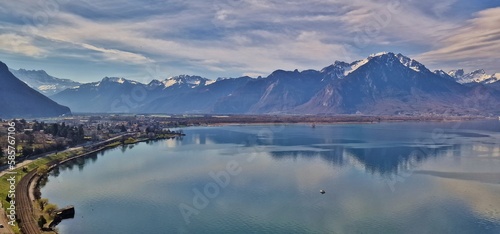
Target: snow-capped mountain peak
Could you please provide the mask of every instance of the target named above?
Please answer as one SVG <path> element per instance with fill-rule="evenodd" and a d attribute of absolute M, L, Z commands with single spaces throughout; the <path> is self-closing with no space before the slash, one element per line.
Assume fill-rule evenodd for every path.
<path fill-rule="evenodd" d="M 402 64 L 411 69 L 418 72 L 422 71 L 425 69 L 426 69 L 424 65 L 415 60 L 398 53 L 396 56 Z"/>
<path fill-rule="evenodd" d="M 391 52 L 380 52 L 372 54 L 369 56 L 369 58 L 378 57 L 389 54 L 394 54 Z"/>
<path fill-rule="evenodd" d="M 463 69 L 459 69 L 457 70 L 452 70 L 448 72 L 448 76 L 449 75 L 454 78 L 461 77 L 465 74 Z"/>
<path fill-rule="evenodd" d="M 218 77 L 214 82 L 225 80 L 232 79 L 229 77 Z"/>
<path fill-rule="evenodd" d="M 350 64 L 347 63 L 342 61 L 335 61 L 334 64 L 331 65 L 324 68 L 320 71 L 320 72 L 326 75 L 324 76 L 329 79 L 340 79 L 346 76 L 344 74 L 345 69 L 350 67 Z"/>
<path fill-rule="evenodd" d="M 386 55 L 391 55 L 393 56 L 394 54 L 390 52 L 380 52 L 378 53 L 372 54 L 365 59 L 352 62 L 349 66 L 345 67 L 344 72 L 344 76 L 346 76 L 353 72 L 367 63 L 374 58 L 380 57 Z"/>
<path fill-rule="evenodd" d="M 67 88 L 71 88 L 80 85 L 80 83 L 67 79 L 63 79 L 52 76 L 48 74 L 43 70 L 27 70 L 22 68 L 17 70 L 8 68 L 10 72 L 29 86 L 48 96 L 55 94 Z"/>
<path fill-rule="evenodd" d="M 177 85 L 186 85 L 192 88 L 194 88 L 211 84 L 215 82 L 214 80 L 209 80 L 209 79 L 198 76 L 180 75 L 178 76 L 170 77 L 166 79 L 162 82 L 166 88 Z"/>
<path fill-rule="evenodd" d="M 148 83 L 148 86 L 153 86 L 157 87 L 158 86 L 162 86 L 163 84 L 162 82 L 156 79 L 153 79 L 152 81 Z"/>
<path fill-rule="evenodd" d="M 122 84 L 126 81 L 125 80 L 124 78 L 116 77 L 106 77 L 101 81 L 114 82 Z"/>
<path fill-rule="evenodd" d="M 325 68 L 320 72 L 327 73 L 330 77 L 343 78 L 355 71 L 369 62 L 374 59 L 387 59 L 387 64 L 392 64 L 392 62 L 397 61 L 403 65 L 417 72 L 424 71 L 428 69 L 422 64 L 415 60 L 405 56 L 401 54 L 395 54 L 391 52 L 381 52 L 379 53 L 372 54 L 365 59 L 355 61 L 349 64 L 344 62 L 338 61 L 328 67 Z"/>
<path fill-rule="evenodd" d="M 500 80 L 500 73 L 496 73 L 491 75 L 486 74 L 486 72 L 482 69 L 475 70 L 469 73 L 465 73 L 463 69 L 459 69 L 457 70 L 452 70 L 447 74 L 449 75 L 455 79 L 458 83 L 471 83 L 473 82 L 487 84 L 495 82 Z"/>
<path fill-rule="evenodd" d="M 442 77 L 446 77 L 450 75 L 449 74 L 442 70 L 435 70 L 434 73 Z"/>
<path fill-rule="evenodd" d="M 103 84 L 113 83 L 124 84 L 131 84 L 136 85 L 134 84 L 139 84 L 139 82 L 131 80 L 126 79 L 121 77 L 104 77 L 101 81 L 93 83 L 95 87 L 96 86 L 97 87 Z"/>
<path fill-rule="evenodd" d="M 372 57 L 368 57 L 367 59 L 361 60 L 356 61 L 352 63 L 347 67 L 345 67 L 344 72 L 344 76 L 346 76 L 358 69 L 360 67 L 364 65 L 369 62 Z"/>

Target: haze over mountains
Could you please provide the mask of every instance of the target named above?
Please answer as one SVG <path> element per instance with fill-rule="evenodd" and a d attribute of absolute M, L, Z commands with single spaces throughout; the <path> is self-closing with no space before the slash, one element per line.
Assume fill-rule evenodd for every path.
<path fill-rule="evenodd" d="M 42 94 L 31 88 L 26 84 L 21 81 L 12 74 L 4 63 L 0 62 L 0 118 L 25 117 L 44 117 L 57 116 L 71 113 L 69 108 L 58 104 Z"/>
<path fill-rule="evenodd" d="M 147 84 L 116 77 L 106 77 L 100 81 L 79 85 L 56 93 L 50 97 L 57 102 L 70 107 L 73 112 L 117 113 L 169 113 L 173 114 L 204 113 L 233 114 L 353 114 L 386 115 L 405 114 L 410 115 L 433 114 L 460 115 L 477 115 L 500 114 L 500 74 L 488 75 L 481 69 L 468 74 L 461 70 L 446 72 L 440 70 L 432 72 L 419 62 L 403 55 L 385 52 L 372 55 L 365 59 L 349 63 L 337 61 L 333 64 L 320 70 L 291 71 L 277 70 L 264 78 L 241 77 L 211 80 L 198 76 L 181 75 L 163 80 L 154 80 Z M 55 91 L 60 88 L 56 85 Z"/>
<path fill-rule="evenodd" d="M 47 96 L 53 95 L 68 88 L 77 87 L 75 86 L 81 85 L 81 83 L 68 79 L 63 79 L 54 77 L 49 75 L 43 70 L 33 70 L 19 69 L 17 70 L 13 69 L 9 69 L 10 72 L 22 81 L 29 85 L 32 88 Z"/>

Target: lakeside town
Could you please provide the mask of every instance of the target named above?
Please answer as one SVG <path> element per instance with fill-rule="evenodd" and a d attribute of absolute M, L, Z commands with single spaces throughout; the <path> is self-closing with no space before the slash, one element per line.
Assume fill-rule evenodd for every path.
<path fill-rule="evenodd" d="M 204 125 L 235 124 L 254 124 L 317 123 L 371 123 L 385 121 L 443 121 L 466 120 L 486 117 L 474 116 L 371 116 L 354 115 L 322 116 L 318 115 L 304 116 L 291 115 L 287 116 L 261 115 L 237 115 L 233 116 L 225 115 L 111 115 L 87 115 L 28 120 L 22 119 L 4 120 L 0 119 L 0 165 L 5 165 L 7 161 L 6 157 L 9 122 L 15 122 L 16 160 L 20 160 L 48 152 L 55 152 L 76 146 L 87 146 L 93 143 L 107 140 L 125 133 L 135 133 L 139 137 L 153 137 L 160 134 L 182 133 L 182 130 L 175 132 L 170 130 L 182 127 Z"/>
<path fill-rule="evenodd" d="M 183 136 L 183 130 L 174 131 L 170 128 L 185 126 L 186 122 L 172 121 L 161 121 L 143 116 L 77 116 L 35 120 L 18 119 L 6 120 L 0 120 L 0 193 L 2 209 L 0 213 L 0 233 L 43 233 L 57 233 L 56 225 L 67 216 L 68 210 L 74 214 L 73 207 L 60 209 L 54 204 L 50 203 L 40 192 L 40 184 L 44 182 L 49 171 L 65 163 L 81 157 L 90 156 L 100 151 L 122 145 L 133 144 L 143 141 L 165 139 Z"/>
<path fill-rule="evenodd" d="M 453 121 L 488 118 L 480 116 L 444 116 L 438 115 L 416 116 L 382 116 L 342 115 L 330 116 L 312 115 L 308 116 L 290 115 L 130 115 L 104 114 L 102 115 L 79 115 L 62 117 L 27 120 L 26 119 L 0 120 L 0 170 L 6 170 L 8 163 L 7 152 L 9 136 L 15 140 L 16 161 L 22 161 L 31 158 L 36 158 L 50 152 L 54 153 L 76 146 L 85 147 L 117 137 L 128 133 L 134 135 L 131 139 L 120 139 L 123 144 L 125 140 L 132 142 L 137 138 L 153 138 L 171 134 L 176 135 L 181 135 L 183 130 L 171 131 L 181 127 L 205 125 L 236 124 L 283 124 L 304 123 L 313 124 L 346 123 L 372 123 L 388 121 Z M 12 128 L 8 123 L 14 124 Z M 12 131 L 8 134 L 10 126 Z"/>
<path fill-rule="evenodd" d="M 0 164 L 4 165 L 6 161 L 5 157 L 7 148 L 7 130 L 10 126 L 9 123 L 13 121 L 15 129 L 16 149 L 17 153 L 16 158 L 19 160 L 44 153 L 54 151 L 60 151 L 70 147 L 78 146 L 87 146 L 93 143 L 107 140 L 125 133 L 135 133 L 139 137 L 153 137 L 159 134 L 181 133 L 169 130 L 181 126 L 185 126 L 186 122 L 178 121 L 158 121 L 153 118 L 146 118 L 143 116 L 74 116 L 76 117 L 57 118 L 34 120 L 17 119 L 0 121 Z"/>
<path fill-rule="evenodd" d="M 487 118 L 478 116 L 366 116 L 356 115 L 334 116 L 322 116 L 316 115 L 306 116 L 290 115 L 286 116 L 262 115 L 239 115 L 235 116 L 219 115 L 110 115 L 87 115 L 27 120 L 23 119 L 0 120 L 0 176 L 5 177 L 0 179 L 0 195 L 2 206 L 5 210 L 1 210 L 0 228 L 12 228 L 8 233 L 21 233 L 21 230 L 34 230 L 27 233 L 57 233 L 57 224 L 64 218 L 60 215 L 66 212 L 75 212 L 73 207 L 59 208 L 41 195 L 39 185 L 43 184 L 48 172 L 66 162 L 117 146 L 131 144 L 147 140 L 164 139 L 183 136 L 182 127 L 195 126 L 205 126 L 227 124 L 293 124 L 297 123 L 310 124 L 312 128 L 317 124 L 346 123 L 372 123 L 396 121 L 457 121 Z M 13 161 L 9 145 L 15 145 L 15 158 Z M 9 173 L 14 174 L 12 181 L 7 180 Z"/>

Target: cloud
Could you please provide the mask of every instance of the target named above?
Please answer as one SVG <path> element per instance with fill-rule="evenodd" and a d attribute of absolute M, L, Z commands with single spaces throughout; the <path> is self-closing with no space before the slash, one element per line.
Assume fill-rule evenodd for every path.
<path fill-rule="evenodd" d="M 380 43 L 383 44 L 389 41 L 394 43 L 413 44 L 427 44 L 439 39 L 446 35 L 447 30 L 454 29 L 457 25 L 453 22 L 437 18 L 424 12 L 415 6 L 413 2 L 395 0 L 391 1 L 383 1 L 371 2 L 367 4 L 363 1 L 355 1 L 350 6 L 349 10 L 341 16 L 342 21 L 348 25 L 347 31 L 353 35 L 362 34 L 370 41 L 364 46 L 372 46 Z M 440 7 L 438 5 L 443 3 L 430 3 L 424 7 Z"/>
<path fill-rule="evenodd" d="M 0 22 L 0 29 L 7 34 L 23 35 L 25 47 L 21 51 L 33 56 L 64 57 L 75 60 L 81 59 L 99 63 L 111 63 L 124 72 L 127 64 L 139 66 L 145 63 L 154 63 L 169 71 L 203 75 L 209 77 L 242 75 L 246 73 L 267 74 L 276 69 L 319 69 L 337 60 L 351 61 L 379 51 L 394 50 L 407 54 L 419 54 L 423 51 L 438 50 L 436 44 L 446 48 L 450 43 L 463 42 L 461 38 L 451 39 L 450 35 L 457 32 L 457 28 L 487 24 L 483 22 L 468 21 L 466 26 L 461 22 L 445 17 L 457 0 L 434 1 L 430 0 L 415 1 L 387 0 L 370 1 L 358 0 L 345 1 L 337 0 L 322 1 L 318 0 L 305 1 L 265 0 L 185 1 L 176 0 L 158 1 L 135 1 L 113 0 L 104 2 L 95 0 L 71 1 L 58 0 L 59 6 L 36 12 L 27 0 L 21 0 L 20 6 L 7 2 L 0 3 L 0 7 L 11 13 L 8 17 L 13 18 L 17 16 L 28 17 L 36 13 L 46 16 L 42 23 L 33 23 L 26 27 L 17 24 L 23 19 Z M 484 41 L 469 45 L 492 49 L 492 42 Z M 428 61 L 437 65 L 450 60 L 443 57 L 441 62 L 426 57 L 422 62 Z M 488 17 L 494 20 L 493 15 L 484 16 L 479 13 L 477 18 Z M 488 58 L 493 53 L 487 53 L 482 58 Z M 483 31 L 495 29 L 491 25 Z M 21 28 L 35 29 L 26 31 Z M 165 74 L 169 76 L 178 74 Z"/>
<path fill-rule="evenodd" d="M 481 216 L 486 219 L 500 220 L 500 212 L 497 211 L 500 210 L 500 199 L 498 195 L 499 190 L 498 187 L 492 186 L 487 184 L 479 183 L 474 183 L 469 181 L 457 180 L 439 180 L 440 188 L 441 188 L 451 194 L 455 199 L 459 199 L 463 201 L 471 210 L 475 215 Z"/>
<path fill-rule="evenodd" d="M 33 57 L 40 57 L 44 55 L 45 51 L 41 48 L 34 45 L 32 37 L 21 36 L 16 34 L 10 33 L 5 34 L 0 34 L 0 50 L 7 52 L 12 53 Z"/>
<path fill-rule="evenodd" d="M 37 36 L 59 43 L 82 45 L 89 50 L 102 52 L 106 60 L 113 61 L 137 61 L 142 62 L 155 60 L 162 61 L 177 61 L 182 60 L 194 67 L 199 66 L 215 72 L 225 72 L 228 68 L 240 69 L 242 73 L 251 70 L 256 70 L 263 73 L 273 71 L 276 67 L 287 68 L 307 68 L 312 65 L 317 66 L 318 58 L 323 61 L 330 60 L 332 54 L 338 53 L 338 46 L 322 42 L 325 34 L 312 31 L 302 31 L 298 30 L 281 32 L 273 32 L 268 30 L 252 29 L 239 33 L 228 33 L 212 40 L 200 40 L 177 38 L 175 30 L 169 30 L 185 23 L 177 23 L 181 21 L 188 21 L 195 25 L 196 19 L 153 16 L 144 21 L 134 22 L 124 22 L 120 21 L 103 23 L 90 20 L 73 14 L 62 13 L 53 17 L 64 24 L 47 25 L 43 30 L 38 30 Z M 219 61 L 218 65 L 199 62 L 213 60 Z M 170 34 L 171 36 L 158 36 L 154 34 Z"/>
<path fill-rule="evenodd" d="M 437 41 L 438 47 L 419 56 L 422 61 L 437 64 L 444 61 L 454 62 L 458 64 L 471 64 L 470 61 L 481 60 L 483 66 L 494 69 L 498 69 L 499 59 L 498 55 L 500 51 L 500 28 L 497 26 L 500 21 L 500 7 L 483 10 L 476 14 L 475 18 L 471 19 L 464 25 L 459 28 L 441 41 Z M 478 66 L 479 64 L 472 63 Z"/>
<path fill-rule="evenodd" d="M 435 4 L 431 9 L 434 14 L 439 17 L 444 17 L 444 13 L 448 12 L 456 2 L 458 0 L 449 0 L 447 1 L 440 1 Z"/>
<path fill-rule="evenodd" d="M 87 44 L 83 43 L 85 44 L 81 44 L 82 47 L 91 50 L 96 51 L 101 53 L 105 60 L 114 61 L 127 62 L 140 64 L 149 62 L 153 62 L 153 60 L 149 59 L 142 55 L 125 51 L 118 50 L 114 49 L 108 49 L 102 48 Z"/>

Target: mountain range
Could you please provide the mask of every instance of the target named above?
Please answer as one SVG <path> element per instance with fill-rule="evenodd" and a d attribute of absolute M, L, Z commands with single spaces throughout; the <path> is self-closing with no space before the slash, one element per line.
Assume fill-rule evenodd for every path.
<path fill-rule="evenodd" d="M 251 78 L 247 76 L 235 78 L 222 78 L 212 80 L 198 76 L 181 75 L 161 80 L 154 80 L 146 84 L 118 77 L 105 77 L 101 81 L 83 84 L 68 83 L 71 87 L 50 96 L 54 101 L 70 107 L 74 112 L 109 113 L 169 113 L 173 114 L 204 113 L 235 114 L 352 114 L 387 115 L 403 114 L 410 115 L 433 114 L 462 115 L 498 115 L 500 108 L 500 74 L 486 75 L 483 70 L 477 70 L 471 73 L 466 73 L 461 69 L 445 72 L 441 70 L 431 71 L 417 61 L 400 54 L 384 52 L 371 55 L 367 58 L 349 63 L 338 61 L 320 70 L 289 71 L 277 70 L 266 77 Z M 56 83 L 63 84 L 56 77 Z M 34 86 L 35 82 L 26 81 Z M 62 88 L 55 84 L 57 90 Z"/>
<path fill-rule="evenodd" d="M 42 94 L 31 88 L 12 74 L 4 63 L 0 62 L 0 118 L 25 117 L 46 117 L 57 116 L 71 113 L 69 108 L 58 104 Z"/>
<path fill-rule="evenodd" d="M 13 69 L 9 69 L 12 74 L 27 84 L 32 88 L 47 96 L 53 95 L 68 88 L 77 87 L 75 86 L 81 85 L 81 83 L 68 79 L 57 78 L 47 74 L 44 70 L 33 70 L 19 69 L 17 70 Z"/>
<path fill-rule="evenodd" d="M 470 83 L 477 83 L 488 84 L 500 81 L 500 73 L 496 73 L 491 75 L 487 75 L 483 69 L 476 70 L 470 73 L 465 73 L 463 69 L 459 69 L 457 70 L 453 70 L 447 73 L 447 74 L 453 78 L 459 83 L 463 84 Z"/>
<path fill-rule="evenodd" d="M 55 101 L 68 106 L 77 112 L 152 113 L 214 113 L 237 114 L 353 114 L 358 113 L 380 115 L 407 114 L 422 114 L 426 113 L 460 115 L 473 114 L 498 114 L 500 104 L 499 77 L 497 73 L 488 77 L 482 69 L 466 75 L 462 70 L 448 72 L 438 71 L 433 72 L 417 61 L 400 54 L 385 52 L 372 55 L 365 59 L 349 63 L 338 61 L 320 70 L 289 71 L 277 70 L 264 78 L 241 77 L 212 80 L 197 76 L 182 75 L 162 80 L 154 80 L 147 84 L 120 78 L 105 78 L 98 82 L 90 83 L 67 89 L 52 96 Z"/>

